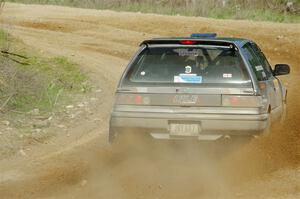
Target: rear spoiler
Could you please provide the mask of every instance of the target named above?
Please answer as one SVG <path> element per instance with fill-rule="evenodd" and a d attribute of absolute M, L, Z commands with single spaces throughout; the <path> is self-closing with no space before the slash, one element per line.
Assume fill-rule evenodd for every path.
<path fill-rule="evenodd" d="M 219 40 L 210 40 L 200 39 L 188 38 L 184 38 L 180 39 L 176 38 L 177 39 L 158 39 L 146 40 L 141 43 L 140 46 L 147 45 L 195 45 L 220 46 L 229 47 L 234 48 L 235 44 L 231 42 L 227 41 Z"/>

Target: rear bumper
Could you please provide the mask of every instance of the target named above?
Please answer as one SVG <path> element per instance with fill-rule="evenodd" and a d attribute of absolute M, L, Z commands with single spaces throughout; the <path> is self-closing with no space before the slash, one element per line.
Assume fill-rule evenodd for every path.
<path fill-rule="evenodd" d="M 254 135 L 261 134 L 268 127 L 269 119 L 269 114 L 208 114 L 186 114 L 164 113 L 143 113 L 121 112 L 113 112 L 111 119 L 110 126 L 110 141 L 119 133 L 123 133 L 123 129 L 138 129 L 149 134 L 154 138 L 161 139 L 172 139 L 168 135 L 169 125 L 170 121 L 178 121 L 199 122 L 201 125 L 201 135 L 212 136 L 241 135 Z"/>

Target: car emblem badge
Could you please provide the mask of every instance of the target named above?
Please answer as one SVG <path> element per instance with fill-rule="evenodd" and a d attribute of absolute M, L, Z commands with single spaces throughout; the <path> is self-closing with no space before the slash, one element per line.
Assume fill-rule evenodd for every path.
<path fill-rule="evenodd" d="M 190 66 L 186 66 L 185 68 L 185 72 L 186 74 L 190 74 L 192 71 L 192 67 Z"/>

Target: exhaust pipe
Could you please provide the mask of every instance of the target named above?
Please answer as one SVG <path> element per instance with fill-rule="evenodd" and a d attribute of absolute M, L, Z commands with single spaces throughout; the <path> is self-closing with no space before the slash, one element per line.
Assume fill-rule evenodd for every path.
<path fill-rule="evenodd" d="M 231 140 L 231 136 L 229 135 L 225 135 L 224 138 L 226 140 Z"/>

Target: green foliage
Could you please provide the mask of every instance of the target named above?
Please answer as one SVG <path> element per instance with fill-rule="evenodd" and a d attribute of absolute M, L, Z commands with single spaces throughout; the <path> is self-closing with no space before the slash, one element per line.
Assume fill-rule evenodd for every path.
<path fill-rule="evenodd" d="M 0 29 L 0 50 L 1 50 L 7 46 L 7 42 L 8 38 L 7 33 Z"/>
<path fill-rule="evenodd" d="M 0 44 L 2 44 L 6 40 L 6 35 L 5 32 L 3 30 L 0 30 L 0 41 L 1 43 Z M 1 46 L 1 45 L 0 46 Z"/>
<path fill-rule="evenodd" d="M 52 111 L 59 106 L 61 102 L 68 101 L 76 94 L 89 91 L 88 78 L 82 73 L 77 65 L 68 61 L 65 57 L 44 58 L 36 55 L 26 50 L 17 54 L 28 58 L 22 58 L 1 53 L 0 57 L 0 103 L 1 111 L 8 111 L 12 110 L 26 112 L 34 109 L 38 109 L 43 112 L 47 112 Z M 3 39 L 4 32 L 0 30 L 0 44 Z M 11 45 L 14 46 L 15 41 L 10 40 Z M 23 63 L 24 64 L 17 63 L 16 61 Z"/>

